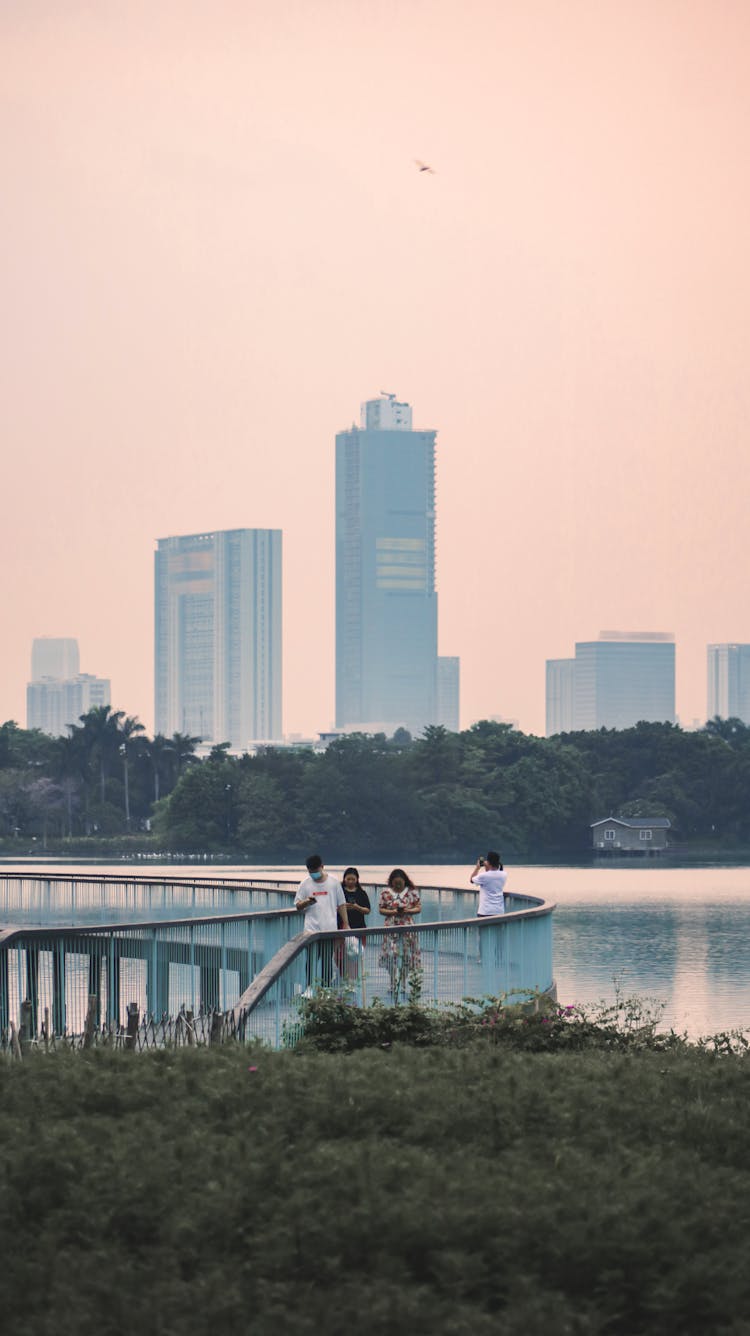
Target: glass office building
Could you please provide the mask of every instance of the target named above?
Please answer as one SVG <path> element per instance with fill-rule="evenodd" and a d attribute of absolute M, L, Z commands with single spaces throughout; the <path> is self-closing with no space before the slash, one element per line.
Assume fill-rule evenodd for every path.
<path fill-rule="evenodd" d="M 389 394 L 362 405 L 360 424 L 336 436 L 336 727 L 392 733 L 400 725 L 415 733 L 437 720 L 437 596 L 435 585 L 435 431 L 413 430 L 411 407 Z"/>
<path fill-rule="evenodd" d="M 215 743 L 228 742 L 239 751 L 253 742 L 282 738 L 282 656 L 281 633 L 282 589 L 282 535 L 280 530 L 241 529 L 159 539 L 155 556 L 155 730 L 168 736 L 178 731 Z"/>
<path fill-rule="evenodd" d="M 631 727 L 640 721 L 675 722 L 675 648 L 673 635 L 665 633 L 602 632 L 598 641 L 578 642 L 575 647 L 574 719 L 575 729 L 590 730 L 602 727 L 620 729 Z"/>
<path fill-rule="evenodd" d="M 717 716 L 723 719 L 736 718 L 750 725 L 750 644 L 712 644 L 707 646 L 707 720 Z"/>
<path fill-rule="evenodd" d="M 675 722 L 675 648 L 673 635 L 666 633 L 602 632 L 598 640 L 576 643 L 575 658 L 548 660 L 546 664 L 546 736 L 570 731 L 633 727 L 638 721 Z"/>

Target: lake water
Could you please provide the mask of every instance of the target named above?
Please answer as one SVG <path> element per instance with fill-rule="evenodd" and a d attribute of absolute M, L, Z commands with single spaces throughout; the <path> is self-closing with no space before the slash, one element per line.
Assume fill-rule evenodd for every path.
<path fill-rule="evenodd" d="M 614 1001 L 616 981 L 621 992 L 653 998 L 664 1004 L 662 1023 L 695 1037 L 728 1029 L 750 1029 L 750 867 L 670 867 L 647 865 L 588 867 L 510 866 L 508 889 L 554 901 L 554 965 L 560 1003 Z M 302 876 L 299 866 L 252 867 L 193 862 L 169 866 L 169 877 L 219 877 L 232 879 L 264 874 L 290 878 Z M 23 863 L 26 874 L 41 875 L 43 870 L 145 876 L 165 875 L 168 866 L 149 862 L 107 865 Z M 416 884 L 466 888 L 470 870 L 463 866 L 412 867 L 408 868 Z M 362 880 L 384 880 L 390 868 L 360 865 Z M 21 864 L 0 863 L 0 872 Z"/>

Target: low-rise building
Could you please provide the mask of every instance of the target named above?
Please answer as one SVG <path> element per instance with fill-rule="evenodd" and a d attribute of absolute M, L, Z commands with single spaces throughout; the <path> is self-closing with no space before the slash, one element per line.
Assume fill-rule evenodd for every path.
<path fill-rule="evenodd" d="M 672 828 L 669 819 L 664 817 L 624 818 L 610 817 L 592 823 L 593 847 L 595 851 L 651 853 L 669 848 L 668 831 Z"/>

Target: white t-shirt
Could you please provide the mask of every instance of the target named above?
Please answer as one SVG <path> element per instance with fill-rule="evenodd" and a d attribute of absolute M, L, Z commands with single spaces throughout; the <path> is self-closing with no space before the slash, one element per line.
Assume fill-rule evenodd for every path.
<path fill-rule="evenodd" d="M 480 887 L 479 898 L 477 910 L 478 915 L 487 916 L 501 914 L 505 912 L 504 888 L 508 875 L 506 871 L 497 869 L 485 869 L 472 877 L 472 883 Z"/>
<path fill-rule="evenodd" d="M 315 903 L 305 909 L 305 922 L 304 929 L 306 933 L 335 931 L 337 927 L 337 906 L 346 903 L 342 886 L 329 872 L 323 881 L 314 881 L 309 875 L 301 882 L 295 897 L 295 905 L 311 896 L 315 896 Z"/>

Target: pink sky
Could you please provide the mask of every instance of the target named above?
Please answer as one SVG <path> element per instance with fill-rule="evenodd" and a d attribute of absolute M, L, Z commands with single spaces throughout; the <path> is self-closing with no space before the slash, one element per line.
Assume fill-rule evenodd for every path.
<path fill-rule="evenodd" d="M 334 434 L 357 418 L 360 401 L 387 389 L 414 404 L 416 426 L 438 428 L 438 575 L 441 652 L 462 656 L 462 724 L 496 713 L 544 731 L 544 663 L 605 628 L 675 631 L 678 711 L 684 724 L 705 716 L 705 643 L 750 639 L 747 532 L 750 281 L 750 7 L 742 0 L 218 0 L 5 0 L 0 11 L 0 116 L 3 496 L 0 565 L 3 572 L 0 716 L 23 722 L 32 636 L 78 636 L 83 670 L 112 678 L 113 704 L 153 726 L 153 547 L 157 536 L 246 526 L 284 529 L 284 730 L 308 732 L 329 725 L 334 713 Z M 436 175 L 418 174 L 413 158 L 433 163 Z"/>

